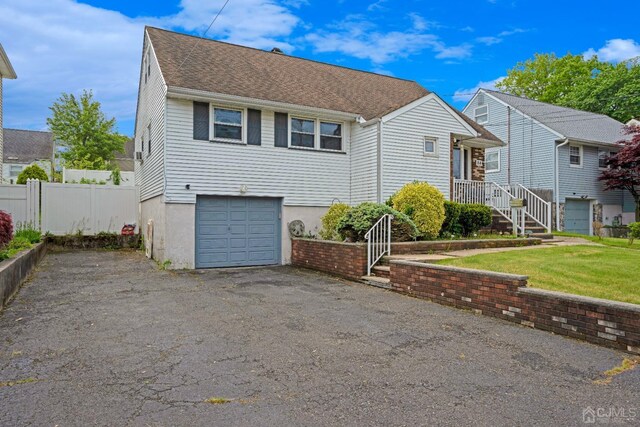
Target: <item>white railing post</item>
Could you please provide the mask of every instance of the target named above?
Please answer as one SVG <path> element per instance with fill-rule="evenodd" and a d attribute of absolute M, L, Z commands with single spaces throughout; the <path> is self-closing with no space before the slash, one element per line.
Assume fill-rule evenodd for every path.
<path fill-rule="evenodd" d="M 365 240 L 367 240 L 367 274 L 370 275 L 372 267 L 386 254 L 390 254 L 391 248 L 391 223 L 393 216 L 389 214 L 385 214 L 369 229 L 365 235 Z"/>

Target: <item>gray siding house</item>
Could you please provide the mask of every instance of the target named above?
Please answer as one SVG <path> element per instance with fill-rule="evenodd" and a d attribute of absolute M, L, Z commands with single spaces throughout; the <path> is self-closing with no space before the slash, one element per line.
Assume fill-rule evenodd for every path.
<path fill-rule="evenodd" d="M 24 168 L 33 164 L 36 164 L 44 170 L 50 178 L 54 156 L 54 146 L 53 137 L 51 132 L 12 129 L 4 128 L 4 135 L 3 163 L 2 174 L 2 183 L 14 184 L 17 178 Z"/>
<path fill-rule="evenodd" d="M 633 206 L 631 195 L 623 191 L 604 191 L 602 183 L 597 179 L 605 165 L 605 157 L 616 151 L 616 142 L 624 138 L 623 124 L 607 116 L 553 105 L 504 93 L 484 89 L 480 89 L 462 111 L 507 143 L 507 147 L 487 149 L 485 153 L 485 166 L 486 180 L 505 186 L 520 184 L 541 194 L 558 206 L 560 214 L 554 216 L 556 229 L 587 234 L 592 234 L 592 221 L 599 221 L 607 225 L 622 224 L 633 221 Z"/>
<path fill-rule="evenodd" d="M 503 145 L 495 136 L 415 82 L 289 56 L 275 50 L 271 52 L 146 27 L 144 37 L 135 131 L 136 177 L 141 196 L 141 229 L 145 232 L 148 252 L 158 261 L 170 260 L 172 268 L 199 268 L 289 263 L 291 250 L 287 224 L 301 219 L 310 233 L 318 232 L 321 217 L 332 203 L 339 201 L 353 205 L 365 201 L 383 201 L 407 181 L 424 180 L 436 185 L 448 198 L 453 184 L 452 160 L 455 150 L 465 149 L 481 157 L 485 148 Z M 480 180 L 483 175 L 482 164 L 472 170 Z"/>
<path fill-rule="evenodd" d="M 16 79 L 17 76 L 8 57 L 1 44 L 0 45 L 0 158 L 2 157 L 3 151 L 3 106 L 3 79 Z M 1 163 L 0 166 L 0 176 L 2 176 L 3 171 Z"/>

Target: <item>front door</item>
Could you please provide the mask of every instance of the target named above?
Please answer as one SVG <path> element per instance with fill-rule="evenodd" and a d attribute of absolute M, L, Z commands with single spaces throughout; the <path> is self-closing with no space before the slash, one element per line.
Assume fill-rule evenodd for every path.
<path fill-rule="evenodd" d="M 454 148 L 453 153 L 453 173 L 454 179 L 463 180 L 471 180 L 471 154 L 469 148 L 459 146 Z"/>

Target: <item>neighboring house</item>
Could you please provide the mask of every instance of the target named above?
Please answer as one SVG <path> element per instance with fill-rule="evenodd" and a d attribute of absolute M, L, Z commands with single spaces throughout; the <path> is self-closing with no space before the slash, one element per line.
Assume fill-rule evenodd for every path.
<path fill-rule="evenodd" d="M 115 158 L 115 162 L 119 168 L 123 172 L 134 172 L 134 162 L 135 142 L 133 138 L 127 141 L 124 146 L 124 152 L 114 152 Z"/>
<path fill-rule="evenodd" d="M 631 119 L 625 124 L 628 126 L 640 126 L 640 120 L 633 118 L 635 119 Z"/>
<path fill-rule="evenodd" d="M 606 165 L 605 158 L 617 149 L 616 142 L 624 139 L 623 124 L 607 116 L 558 106 L 495 91 L 480 89 L 462 111 L 507 143 L 506 147 L 485 150 L 486 181 L 492 181 L 502 185 L 521 184 L 559 205 L 560 215 L 554 215 L 557 229 L 591 235 L 593 221 L 599 221 L 607 225 L 626 223 L 633 220 L 633 200 L 627 191 L 605 191 L 598 177 Z"/>
<path fill-rule="evenodd" d="M 0 45 L 0 156 L 2 156 L 3 148 L 3 143 L 4 139 L 3 134 L 3 79 L 16 79 L 17 76 L 1 44 Z M 2 166 L 0 163 L 0 177 L 3 173 Z"/>
<path fill-rule="evenodd" d="M 18 176 L 24 168 L 35 163 L 42 168 L 51 179 L 51 167 L 54 147 L 52 133 L 48 132 L 12 129 L 4 128 L 4 143 L 2 177 L 2 182 L 11 184 L 15 183 Z"/>
<path fill-rule="evenodd" d="M 317 233 L 321 217 L 332 203 L 339 201 L 353 205 L 366 201 L 383 202 L 404 184 L 416 180 L 428 181 L 449 197 L 454 176 L 462 172 L 481 181 L 484 174 L 481 162 L 452 173 L 452 164 L 462 151 L 476 158 L 483 158 L 483 148 L 503 145 L 497 138 L 415 82 L 284 55 L 276 50 L 270 52 L 146 27 L 143 48 L 135 132 L 136 154 L 136 177 L 141 193 L 141 229 L 146 231 L 152 221 L 153 235 L 145 234 L 155 259 L 171 261 L 172 268 L 196 268 L 289 263 L 291 249 L 287 224 L 294 220 L 302 219 L 308 232 Z"/>

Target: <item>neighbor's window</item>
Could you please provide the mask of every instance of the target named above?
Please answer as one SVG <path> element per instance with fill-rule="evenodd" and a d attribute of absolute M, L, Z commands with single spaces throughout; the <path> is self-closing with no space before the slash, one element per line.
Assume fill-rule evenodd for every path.
<path fill-rule="evenodd" d="M 297 118 L 291 118 L 291 147 L 297 147 L 314 148 L 315 134 L 315 121 L 313 120 Z"/>
<path fill-rule="evenodd" d="M 608 167 L 607 162 L 607 158 L 612 154 L 609 150 L 598 149 L 598 158 L 599 168 L 601 169 L 605 169 Z"/>
<path fill-rule="evenodd" d="M 214 116 L 213 135 L 214 139 L 238 142 L 242 142 L 242 125 L 243 127 L 242 111 L 238 110 L 221 108 L 214 108 Z"/>
<path fill-rule="evenodd" d="M 423 148 L 424 152 L 424 155 L 434 156 L 437 155 L 437 138 L 433 137 L 424 137 L 424 144 Z"/>
<path fill-rule="evenodd" d="M 16 177 L 22 172 L 23 168 L 23 166 L 19 165 L 11 165 L 10 168 L 10 177 Z"/>
<path fill-rule="evenodd" d="M 582 166 L 582 146 L 570 146 L 569 151 L 570 149 L 569 155 L 570 165 L 573 166 Z"/>
<path fill-rule="evenodd" d="M 342 125 L 337 123 L 321 122 L 320 125 L 320 149 L 338 150 L 342 150 Z"/>
<path fill-rule="evenodd" d="M 488 122 L 488 107 L 489 106 L 486 105 L 478 107 L 475 110 L 475 121 L 479 124 L 484 124 Z"/>
<path fill-rule="evenodd" d="M 496 172 L 500 170 L 500 158 L 499 151 L 485 151 L 485 172 Z"/>

